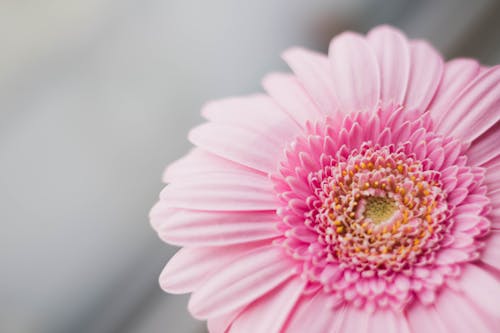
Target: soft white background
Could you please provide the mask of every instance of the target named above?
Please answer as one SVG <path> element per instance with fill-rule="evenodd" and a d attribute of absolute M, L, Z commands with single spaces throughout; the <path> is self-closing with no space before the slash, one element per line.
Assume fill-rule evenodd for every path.
<path fill-rule="evenodd" d="M 406 1 L 355 0 L 317 1 L 280 0 L 274 1 L 47 0 L 2 0 L 0 7 L 0 332 L 36 333 L 83 332 L 204 332 L 204 325 L 190 318 L 186 309 L 187 297 L 163 294 L 157 284 L 157 275 L 175 249 L 160 242 L 149 226 L 147 215 L 161 188 L 160 175 L 165 165 L 182 155 L 190 146 L 186 139 L 187 129 L 202 121 L 197 112 L 205 100 L 260 91 L 259 82 L 264 73 L 275 70 L 288 70 L 278 55 L 288 46 L 301 45 L 326 52 L 329 39 L 346 28 L 365 32 L 374 25 L 387 22 L 399 26 L 411 36 L 429 39 L 448 57 L 463 55 L 476 57 L 488 64 L 500 63 L 500 25 L 497 21 L 500 3 L 494 0 Z"/>

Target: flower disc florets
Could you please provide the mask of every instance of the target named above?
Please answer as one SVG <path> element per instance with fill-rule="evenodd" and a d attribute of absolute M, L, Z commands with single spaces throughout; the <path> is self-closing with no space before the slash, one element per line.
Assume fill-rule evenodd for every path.
<path fill-rule="evenodd" d="M 353 301 L 357 306 L 402 307 L 416 295 L 424 299 L 433 299 L 435 293 L 448 276 L 457 276 L 460 267 L 452 262 L 446 264 L 439 256 L 442 248 L 446 248 L 451 241 L 455 207 L 461 203 L 456 196 L 465 193 L 450 176 L 450 172 L 458 172 L 456 164 L 461 165 L 459 177 L 470 179 L 465 185 L 467 191 L 476 190 L 482 179 L 482 170 L 466 167 L 466 157 L 460 156 L 462 147 L 456 140 L 445 138 L 428 131 L 429 122 L 426 115 L 414 118 L 403 113 L 402 107 L 393 109 L 381 110 L 371 116 L 361 112 L 339 119 L 330 118 L 308 127 L 308 132 L 293 143 L 287 151 L 287 159 L 281 163 L 281 176 L 276 177 L 277 189 L 283 189 L 278 194 L 286 205 L 279 210 L 288 239 L 283 242 L 287 251 L 295 258 L 303 261 L 303 274 L 314 284 L 319 284 L 326 290 L 332 292 L 339 301 Z M 477 251 L 481 245 L 479 241 L 468 247 L 464 260 L 471 260 L 477 257 Z M 483 234 L 489 229 L 486 222 L 478 233 Z M 444 152 L 453 152 L 448 160 L 444 159 Z M 380 125 L 385 118 L 386 125 Z"/>

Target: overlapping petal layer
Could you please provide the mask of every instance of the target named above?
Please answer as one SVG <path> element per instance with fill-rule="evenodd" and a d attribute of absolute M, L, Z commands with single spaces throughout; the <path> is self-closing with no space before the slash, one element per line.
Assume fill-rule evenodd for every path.
<path fill-rule="evenodd" d="M 164 241 L 184 246 L 168 263 L 159 282 L 167 292 L 194 292 L 188 309 L 198 318 L 207 319 L 210 332 L 413 332 L 494 332 L 500 321 L 500 158 L 498 149 L 500 108 L 500 67 L 484 69 L 474 60 L 459 59 L 444 63 L 440 55 L 426 42 L 409 40 L 398 30 L 385 26 L 373 29 L 366 37 L 352 33 L 341 34 L 332 41 L 328 56 L 298 48 L 291 49 L 282 55 L 295 73 L 268 75 L 263 83 L 268 95 L 256 95 L 208 103 L 202 112 L 207 122 L 190 132 L 190 141 L 198 148 L 165 170 L 164 180 L 169 183 L 151 214 L 151 223 Z"/>

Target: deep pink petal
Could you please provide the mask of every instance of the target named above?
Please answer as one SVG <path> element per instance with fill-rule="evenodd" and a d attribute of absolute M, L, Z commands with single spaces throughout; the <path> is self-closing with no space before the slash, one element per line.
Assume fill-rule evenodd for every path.
<path fill-rule="evenodd" d="M 257 300 L 247 307 L 233 323 L 231 328 L 234 332 L 249 333 L 260 332 L 273 333 L 277 333 L 281 332 L 288 319 L 291 312 L 302 293 L 305 285 L 305 282 L 299 278 L 293 278 L 288 281 Z"/>
<path fill-rule="evenodd" d="M 388 26 L 379 26 L 370 31 L 367 36 L 368 42 L 374 50 L 377 58 L 380 70 L 381 87 L 380 98 L 382 102 L 386 105 L 393 103 L 401 105 L 403 103 L 407 88 L 410 70 L 410 54 L 408 42 L 406 38 L 400 31 Z"/>
<path fill-rule="evenodd" d="M 438 52 L 427 43 L 423 41 L 412 41 L 410 46 L 411 62 L 410 74 L 408 87 L 406 91 L 405 106 L 408 110 L 418 109 L 422 112 L 426 110 L 435 94 L 438 87 L 441 81 L 444 66 L 443 61 Z"/>
<path fill-rule="evenodd" d="M 380 75 L 376 55 L 364 37 L 354 33 L 346 32 L 333 39 L 330 45 L 329 55 L 332 65 L 332 72 L 335 92 L 342 111 L 347 112 L 367 110 L 375 110 L 378 105 L 380 97 Z"/>
<path fill-rule="evenodd" d="M 294 266 L 284 254 L 281 248 L 273 246 L 258 249 L 248 254 L 240 260 L 234 262 L 226 266 L 221 269 L 194 292 L 191 298 L 188 306 L 191 313 L 198 318 L 205 318 L 218 316 L 250 303 L 278 286 L 296 272 Z"/>
<path fill-rule="evenodd" d="M 338 106 L 336 100 L 331 72 L 330 64 L 328 59 L 325 55 L 301 48 L 293 48 L 283 52 L 283 58 L 292 69 L 305 89 L 319 107 L 323 114 L 328 115 L 338 111 Z"/>

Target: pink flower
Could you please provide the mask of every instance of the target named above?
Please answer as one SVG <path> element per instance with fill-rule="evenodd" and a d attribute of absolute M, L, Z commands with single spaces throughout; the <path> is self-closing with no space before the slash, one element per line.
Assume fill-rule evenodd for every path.
<path fill-rule="evenodd" d="M 485 68 L 472 59 L 457 59 L 446 63 L 427 42 L 408 40 L 401 32 L 383 25 L 372 30 L 366 37 L 348 31 L 333 39 L 328 56 L 297 48 L 286 51 L 283 56 L 295 74 L 271 74 L 263 80 L 267 93 L 207 103 L 202 112 L 208 122 L 192 130 L 188 138 L 196 147 L 188 155 L 168 167 L 163 178 L 168 184 L 151 213 L 151 223 L 164 241 L 184 247 L 170 260 L 159 279 L 163 289 L 172 293 L 192 293 L 188 308 L 196 318 L 207 319 L 210 332 L 384 332 L 443 333 L 498 332 L 500 321 L 500 146 L 500 67 Z"/>

